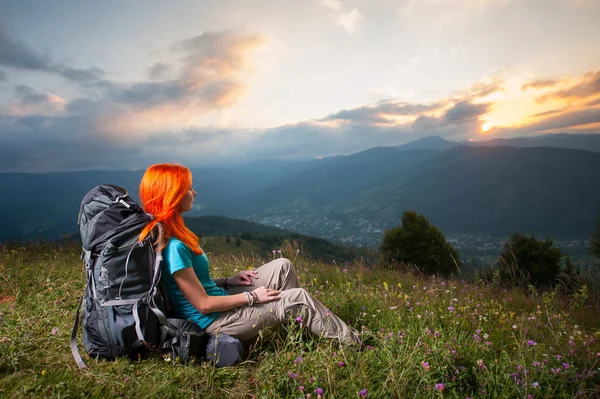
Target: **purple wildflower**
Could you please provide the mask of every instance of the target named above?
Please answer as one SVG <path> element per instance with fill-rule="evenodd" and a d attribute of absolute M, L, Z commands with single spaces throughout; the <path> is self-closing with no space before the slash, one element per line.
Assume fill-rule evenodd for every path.
<path fill-rule="evenodd" d="M 302 392 L 304 391 L 304 386 L 302 385 L 301 384 L 298 388 L 299 391 Z"/>
<path fill-rule="evenodd" d="M 57 335 L 59 330 L 58 329 L 57 327 L 54 327 L 51 332 L 53 336 L 54 335 Z"/>
<path fill-rule="evenodd" d="M 316 394 L 319 395 L 323 395 L 324 393 L 324 392 L 323 388 L 319 387 L 317 387 L 316 390 Z"/>
<path fill-rule="evenodd" d="M 454 307 L 450 306 L 449 308 L 448 306 L 448 311 L 452 312 L 456 309 Z"/>
<path fill-rule="evenodd" d="M 435 389 L 441 392 L 443 392 L 444 391 L 446 387 L 445 384 L 441 383 L 437 383 L 435 386 Z"/>
<path fill-rule="evenodd" d="M 365 388 L 360 391 L 359 390 L 359 395 L 364 398 L 365 397 L 367 397 L 368 393 L 367 389 Z"/>
<path fill-rule="evenodd" d="M 527 345 L 530 346 L 535 346 L 538 344 L 535 341 L 531 340 L 527 340 Z"/>

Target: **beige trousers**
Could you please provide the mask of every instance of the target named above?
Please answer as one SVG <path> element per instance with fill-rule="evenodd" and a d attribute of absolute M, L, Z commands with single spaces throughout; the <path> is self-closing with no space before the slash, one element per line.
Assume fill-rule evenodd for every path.
<path fill-rule="evenodd" d="M 252 307 L 244 306 L 223 312 L 206 328 L 206 332 L 210 334 L 218 331 L 235 337 L 243 341 L 248 340 L 258 335 L 261 329 L 286 323 L 291 319 L 303 315 L 302 323 L 314 334 L 327 338 L 335 338 L 341 341 L 350 343 L 359 342 L 357 332 L 349 328 L 345 323 L 311 295 L 304 289 L 299 287 L 296 272 L 291 262 L 284 258 L 278 258 L 256 269 L 259 278 L 254 281 L 254 286 L 232 287 L 227 290 L 228 294 L 236 294 L 246 291 L 251 291 L 261 286 L 267 286 L 281 291 L 280 299 L 266 303 L 258 304 Z"/>

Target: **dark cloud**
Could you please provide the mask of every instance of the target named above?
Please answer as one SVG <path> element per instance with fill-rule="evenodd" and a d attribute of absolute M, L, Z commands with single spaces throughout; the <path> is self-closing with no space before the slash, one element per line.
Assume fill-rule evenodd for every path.
<path fill-rule="evenodd" d="M 84 82 L 98 80 L 104 75 L 103 71 L 97 68 L 83 69 L 78 69 L 62 64 L 57 64 L 47 55 L 41 55 L 37 53 L 24 42 L 9 35 L 0 23 L 0 65 L 11 68 L 42 72 L 53 73 L 61 75 L 67 79 L 77 82 Z"/>
<path fill-rule="evenodd" d="M 591 124 L 600 123 L 600 108 L 588 108 L 586 109 L 582 109 L 563 112 L 554 116 L 542 119 L 534 123 L 515 129 L 503 129 L 507 132 L 511 132 L 512 135 L 527 135 L 533 133 L 556 130 L 559 129 L 568 131 L 570 129 Z"/>
<path fill-rule="evenodd" d="M 148 75 L 151 80 L 162 80 L 169 77 L 172 69 L 172 66 L 166 63 L 158 62 L 148 69 Z"/>
<path fill-rule="evenodd" d="M 550 79 L 537 79 L 526 83 L 521 86 L 521 90 L 524 91 L 531 88 L 538 89 L 550 87 L 554 86 L 561 82 L 560 80 Z"/>
<path fill-rule="evenodd" d="M 416 116 L 422 113 L 432 111 L 441 107 L 438 103 L 429 105 L 419 104 L 412 104 L 407 102 L 401 101 L 396 102 L 392 101 L 382 101 L 373 106 L 364 106 L 353 109 L 340 111 L 323 118 L 322 121 L 329 121 L 342 120 L 354 123 L 362 124 L 383 123 L 388 123 L 393 122 L 393 116 Z"/>
<path fill-rule="evenodd" d="M 595 96 L 600 95 L 600 71 L 590 71 L 581 78 L 579 82 L 567 89 L 553 92 L 553 93 L 536 98 L 536 103 L 543 103 L 550 99 L 563 99 L 567 100 L 576 99 L 582 99 Z"/>
<path fill-rule="evenodd" d="M 50 62 L 49 57 L 39 55 L 32 49 L 23 42 L 8 35 L 4 28 L 0 23 L 0 65 L 2 65 L 18 69 L 24 69 L 42 71 L 48 71 L 50 68 Z"/>
<path fill-rule="evenodd" d="M 473 121 L 478 119 L 479 116 L 484 114 L 488 112 L 492 105 L 488 103 L 484 104 L 473 104 L 466 101 L 461 101 L 454 105 L 453 107 L 446 111 L 445 115 L 443 117 L 443 122 L 453 124 L 459 124 Z"/>
<path fill-rule="evenodd" d="M 21 84 L 16 86 L 14 90 L 15 92 L 15 96 L 21 103 L 28 104 L 35 104 L 43 102 L 48 101 L 49 95 L 38 91 L 26 85 Z"/>
<path fill-rule="evenodd" d="M 557 110 L 552 110 L 539 113 L 528 116 L 528 118 L 535 118 L 545 116 L 554 115 L 559 113 L 563 111 L 559 109 L 555 109 Z"/>

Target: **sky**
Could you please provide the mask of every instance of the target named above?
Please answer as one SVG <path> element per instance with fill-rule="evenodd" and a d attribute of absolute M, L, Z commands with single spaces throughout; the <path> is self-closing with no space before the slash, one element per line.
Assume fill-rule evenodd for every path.
<path fill-rule="evenodd" d="M 34 172 L 141 169 L 158 162 L 176 162 L 191 167 L 240 163 L 261 159 L 304 160 L 352 153 L 373 147 L 399 145 L 432 135 L 451 140 L 481 140 L 558 133 L 600 133 L 600 0 L 245 0 L 195 1 L 112 0 L 94 1 L 0 0 L 0 172 Z"/>

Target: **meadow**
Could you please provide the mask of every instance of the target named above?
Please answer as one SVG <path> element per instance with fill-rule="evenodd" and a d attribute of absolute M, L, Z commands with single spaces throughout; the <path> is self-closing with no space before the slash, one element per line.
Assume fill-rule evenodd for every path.
<path fill-rule="evenodd" d="M 143 360 L 98 361 L 83 355 L 89 369 L 79 370 L 70 354 L 69 343 L 75 310 L 84 285 L 83 265 L 76 244 L 0 246 L 0 398 L 38 397 L 67 398 L 71 397 L 108 398 L 118 397 L 199 398 L 586 398 L 600 398 L 600 317 L 597 306 L 582 294 L 566 299 L 551 293 L 524 292 L 457 276 L 447 279 L 366 266 L 359 261 L 346 264 L 324 264 L 285 250 L 283 254 L 293 260 L 302 285 L 343 319 L 359 330 L 367 347 L 362 351 L 309 335 L 298 321 L 291 320 L 288 326 L 265 330 L 255 341 L 247 343 L 244 360 L 236 366 L 218 369 L 207 363 L 182 364 L 157 353 Z M 257 267 L 271 258 L 209 254 L 214 277 L 231 275 L 242 268 Z"/>

